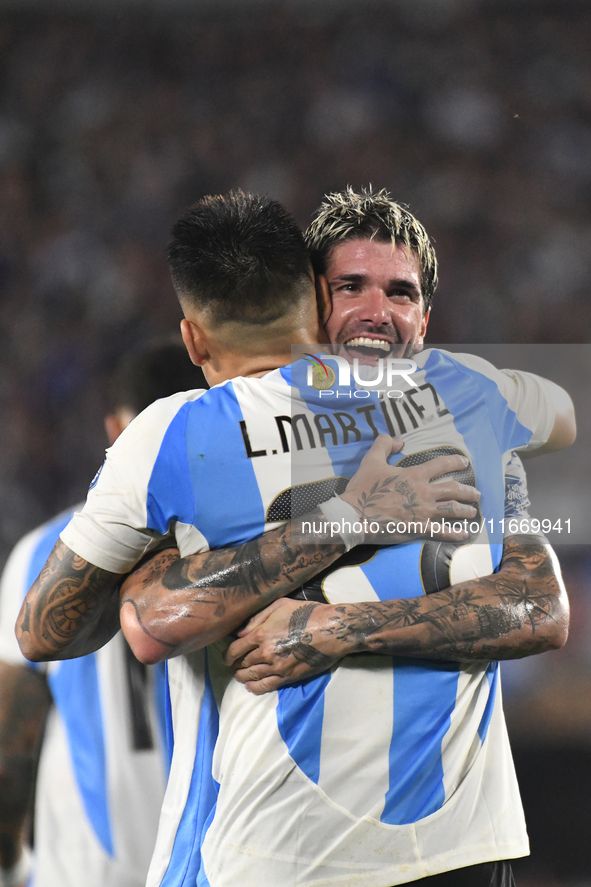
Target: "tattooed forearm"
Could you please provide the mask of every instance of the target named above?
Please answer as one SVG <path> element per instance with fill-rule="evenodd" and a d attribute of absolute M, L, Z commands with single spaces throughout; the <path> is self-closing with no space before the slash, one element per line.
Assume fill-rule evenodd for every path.
<path fill-rule="evenodd" d="M 512 610 L 507 611 L 485 604 L 477 608 L 476 613 L 478 619 L 479 633 L 482 638 L 496 639 L 508 634 L 512 631 L 521 628 L 522 624 L 516 614 Z"/>
<path fill-rule="evenodd" d="M 72 658 L 92 652 L 102 647 L 119 629 L 117 587 L 120 576 L 98 568 L 78 556 L 58 539 L 44 568 L 27 595 L 17 621 L 16 633 L 23 655 L 35 661 Z"/>
<path fill-rule="evenodd" d="M 332 637 L 342 650 L 452 660 L 497 659 L 520 658 L 560 647 L 565 642 L 568 630 L 568 602 L 555 555 L 543 539 L 533 542 L 522 537 L 511 537 L 505 541 L 503 559 L 499 573 L 456 585 L 452 588 L 422 598 L 398 599 L 383 602 L 333 606 L 327 609 L 327 620 L 322 632 L 328 640 Z"/>
<path fill-rule="evenodd" d="M 324 568 L 330 566 L 344 551 L 342 540 L 316 534 L 310 541 L 303 542 L 297 539 L 297 527 L 288 522 L 277 529 L 249 542 L 231 548 L 216 550 L 181 558 L 176 549 L 160 552 L 137 567 L 121 587 L 121 617 L 123 630 L 134 651 L 142 661 L 151 661 L 202 647 L 234 631 L 252 615 L 277 599 L 292 592 Z M 158 655 L 156 648 L 148 644 L 146 638 L 163 646 Z M 309 517 L 318 521 L 324 516 L 317 509 Z"/>

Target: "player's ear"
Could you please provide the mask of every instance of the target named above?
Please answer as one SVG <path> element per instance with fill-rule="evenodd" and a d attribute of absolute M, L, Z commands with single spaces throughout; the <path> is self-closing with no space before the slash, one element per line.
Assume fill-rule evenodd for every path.
<path fill-rule="evenodd" d="M 123 430 L 120 424 L 118 417 L 115 413 L 108 413 L 104 419 L 104 425 L 109 445 L 111 446 Z"/>
<path fill-rule="evenodd" d="M 430 316 L 430 307 L 425 313 L 422 319 L 421 326 L 420 326 L 418 342 L 422 343 L 426 334 L 426 332 Z"/>
<path fill-rule="evenodd" d="M 135 417 L 136 412 L 126 406 L 119 406 L 113 412 L 106 415 L 104 419 L 104 425 L 109 445 L 112 446 L 115 441 Z"/>
<path fill-rule="evenodd" d="M 332 300 L 330 290 L 327 279 L 324 275 L 317 275 L 315 279 L 316 295 L 320 325 L 324 327 L 328 321 L 332 312 Z"/>
<path fill-rule="evenodd" d="M 207 342 L 207 338 L 202 328 L 194 321 L 184 318 L 180 325 L 182 338 L 190 358 L 193 363 L 197 366 L 202 366 L 206 363 L 210 356 Z"/>

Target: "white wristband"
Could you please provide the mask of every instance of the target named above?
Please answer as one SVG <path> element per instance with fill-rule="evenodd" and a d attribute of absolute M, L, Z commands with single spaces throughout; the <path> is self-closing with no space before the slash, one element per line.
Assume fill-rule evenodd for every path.
<path fill-rule="evenodd" d="M 337 495 L 318 506 L 331 524 L 331 535 L 334 524 L 339 525 L 335 529 L 344 541 L 347 552 L 354 547 L 364 543 L 365 535 L 359 514 L 355 508 Z"/>
<path fill-rule="evenodd" d="M 0 887 L 25 887 L 31 873 L 32 867 L 32 852 L 27 846 L 23 846 L 21 855 L 19 859 L 10 869 L 0 868 Z"/>

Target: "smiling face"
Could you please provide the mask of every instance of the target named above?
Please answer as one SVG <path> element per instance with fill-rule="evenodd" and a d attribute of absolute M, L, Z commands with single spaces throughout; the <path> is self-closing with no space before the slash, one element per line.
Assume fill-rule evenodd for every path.
<path fill-rule="evenodd" d="M 408 251 L 404 245 L 364 238 L 347 239 L 330 250 L 325 274 L 332 297 L 332 312 L 325 329 L 332 343 L 344 344 L 361 359 L 403 353 L 405 349 L 391 347 L 423 343 L 429 316 L 424 310 L 419 263 L 414 253 Z"/>

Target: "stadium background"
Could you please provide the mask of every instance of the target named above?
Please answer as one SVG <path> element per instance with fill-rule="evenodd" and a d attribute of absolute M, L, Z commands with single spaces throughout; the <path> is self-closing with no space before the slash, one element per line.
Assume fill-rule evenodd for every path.
<path fill-rule="evenodd" d="M 304 227 L 324 192 L 347 184 L 385 186 L 420 217 L 435 240 L 442 269 L 430 328 L 430 342 L 589 343 L 591 322 L 591 3 L 565 0 L 397 0 L 354 3 L 343 0 L 136 2 L 101 0 L 1 0 L 0 15 L 0 561 L 25 531 L 81 497 L 102 459 L 105 380 L 113 363 L 136 341 L 177 329 L 180 316 L 162 254 L 171 222 L 186 205 L 204 193 L 236 187 L 265 192 L 285 202 Z M 564 651 L 510 665 L 506 670 L 507 705 L 535 856 L 518 866 L 520 887 L 591 886 L 591 653 L 590 552 L 585 546 L 561 548 L 573 606 L 572 637 Z"/>

